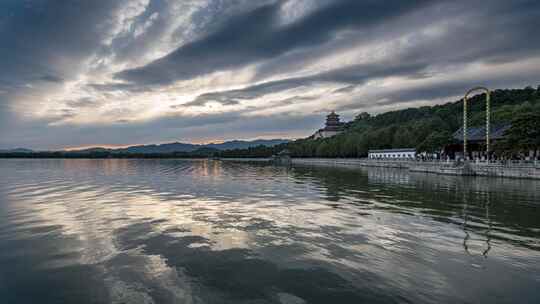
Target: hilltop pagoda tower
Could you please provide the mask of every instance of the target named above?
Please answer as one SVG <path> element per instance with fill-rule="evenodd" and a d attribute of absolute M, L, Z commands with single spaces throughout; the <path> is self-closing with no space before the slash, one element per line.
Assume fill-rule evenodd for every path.
<path fill-rule="evenodd" d="M 337 131 L 341 130 L 342 126 L 339 115 L 332 111 L 331 113 L 327 115 L 325 126 L 324 130 L 331 131 Z"/>
<path fill-rule="evenodd" d="M 325 127 L 321 129 L 320 129 L 311 136 L 315 139 L 320 138 L 326 138 L 334 136 L 342 132 L 343 132 L 343 127 L 344 123 L 340 122 L 340 116 L 333 111 L 330 111 L 332 112 L 328 114 L 326 118 Z"/>

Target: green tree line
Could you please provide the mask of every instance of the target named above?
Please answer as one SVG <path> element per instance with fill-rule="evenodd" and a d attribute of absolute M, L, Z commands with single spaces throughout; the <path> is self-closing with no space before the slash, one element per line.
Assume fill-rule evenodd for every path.
<path fill-rule="evenodd" d="M 346 123 L 344 132 L 334 137 L 322 139 L 300 139 L 289 143 L 271 147 L 256 147 L 248 149 L 223 151 L 215 154 L 221 157 L 268 157 L 284 149 L 288 149 L 293 157 L 366 157 L 369 149 L 415 148 L 420 152 L 438 152 L 446 145 L 453 141 L 453 133 L 461 127 L 463 119 L 463 100 L 438 105 L 410 108 L 373 115 L 366 113 L 359 113 L 354 120 Z M 508 152 L 540 148 L 540 86 L 537 88 L 527 87 L 523 89 L 504 89 L 496 90 L 491 93 L 491 120 L 493 124 L 504 123 L 511 123 L 512 127 L 508 132 L 506 140 L 498 144 L 495 148 Z M 470 126 L 479 126 L 485 124 L 485 94 L 479 94 L 469 100 L 469 114 Z"/>

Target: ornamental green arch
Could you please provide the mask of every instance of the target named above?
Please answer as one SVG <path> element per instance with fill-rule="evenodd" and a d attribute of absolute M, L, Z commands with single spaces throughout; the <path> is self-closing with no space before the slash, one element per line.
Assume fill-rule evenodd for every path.
<path fill-rule="evenodd" d="M 491 93 L 489 89 L 485 87 L 475 87 L 467 91 L 463 99 L 463 156 L 466 160 L 467 152 L 467 128 L 468 120 L 467 116 L 468 106 L 468 96 L 472 93 L 476 91 L 484 91 L 486 94 L 486 153 L 489 158 L 490 146 L 490 97 Z"/>

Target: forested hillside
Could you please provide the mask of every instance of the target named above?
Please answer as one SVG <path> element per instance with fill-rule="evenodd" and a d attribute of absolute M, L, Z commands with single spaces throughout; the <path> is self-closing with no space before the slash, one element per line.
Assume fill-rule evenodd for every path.
<path fill-rule="evenodd" d="M 243 150 L 222 151 L 219 155 L 223 157 L 260 157 L 269 156 L 285 148 L 289 149 L 294 157 L 365 157 L 369 149 L 380 149 L 414 147 L 419 151 L 425 151 L 430 152 L 439 151 L 443 146 L 452 141 L 452 134 L 461 127 L 463 116 L 463 102 L 461 100 L 440 105 L 406 109 L 388 112 L 372 116 L 367 113 L 359 113 L 354 121 L 346 123 L 346 131 L 339 135 L 331 138 L 314 140 L 310 139 L 303 139 L 270 148 L 264 147 L 259 147 Z M 519 122 L 520 130 L 514 130 L 513 147 L 517 148 L 538 145 L 538 131 L 534 130 L 540 122 L 540 86 L 536 89 L 529 87 L 522 89 L 505 89 L 493 91 L 491 95 L 491 120 L 493 124 Z M 479 94 L 470 99 L 470 110 L 469 114 L 470 126 L 477 126 L 485 123 L 485 94 Z"/>

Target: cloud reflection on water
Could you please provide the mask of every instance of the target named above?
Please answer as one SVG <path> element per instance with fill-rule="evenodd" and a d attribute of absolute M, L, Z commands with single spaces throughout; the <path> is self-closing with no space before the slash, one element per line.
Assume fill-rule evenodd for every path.
<path fill-rule="evenodd" d="M 67 269 L 82 273 L 87 270 L 93 273 L 81 281 L 79 293 L 61 295 L 78 301 L 81 294 L 102 285 L 103 292 L 92 295 L 114 303 L 244 303 L 259 300 L 263 303 L 315 303 L 369 301 L 458 302 L 521 294 L 532 299 L 538 296 L 530 286 L 538 279 L 540 256 L 538 216 L 538 182 L 494 179 L 468 179 L 408 173 L 404 171 L 373 169 L 363 171 L 305 168 L 286 169 L 269 166 L 210 161 L 146 160 L 50 160 L 0 161 L 0 166 L 7 177 L 0 182 L 0 228 L 0 247 L 10 248 L 10 252 L 0 254 L 0 263 L 31 261 L 28 276 L 39 271 L 48 277 L 69 278 Z M 478 290 L 466 290 L 473 280 L 483 280 Z M 509 284 L 507 290 L 484 293 L 503 283 Z M 488 255 L 482 255 L 488 236 L 492 247 Z M 489 193 L 490 209 L 486 218 L 486 200 Z M 503 278 L 493 275 L 502 272 L 509 274 Z M 28 288 L 23 282 L 15 280 L 21 288 Z M 468 234 L 467 251 L 462 247 Z M 14 295 L 0 288 L 0 294 Z"/>

